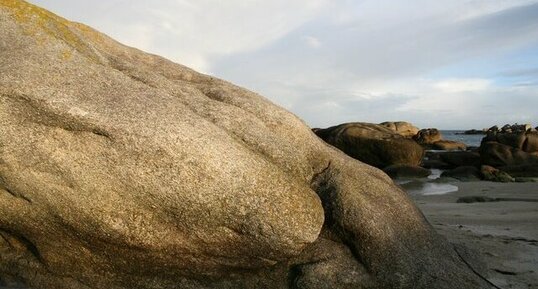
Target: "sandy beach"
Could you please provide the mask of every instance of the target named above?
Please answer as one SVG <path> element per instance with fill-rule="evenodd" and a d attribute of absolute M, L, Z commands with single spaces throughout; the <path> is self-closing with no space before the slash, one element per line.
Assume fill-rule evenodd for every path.
<path fill-rule="evenodd" d="M 483 257 L 487 278 L 499 288 L 538 288 L 538 202 L 524 201 L 507 201 L 472 203 L 457 203 L 457 198 L 471 196 L 482 196 L 496 198 L 505 198 L 538 199 L 538 183 L 499 183 L 479 181 L 475 182 L 457 182 L 451 183 L 459 188 L 457 192 L 438 195 L 415 195 L 411 196 L 437 231 L 456 245 L 462 244 Z"/>

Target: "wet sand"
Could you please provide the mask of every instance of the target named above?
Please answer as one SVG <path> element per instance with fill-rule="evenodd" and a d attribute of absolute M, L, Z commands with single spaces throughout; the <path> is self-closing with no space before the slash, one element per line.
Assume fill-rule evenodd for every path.
<path fill-rule="evenodd" d="M 458 191 L 440 195 L 423 195 L 411 194 L 411 196 L 437 231 L 455 244 L 463 244 L 483 257 L 485 263 L 488 280 L 501 288 L 526 288 L 538 289 L 538 202 L 518 201 L 507 201 L 476 203 L 455 203 L 458 198 L 468 196 L 483 196 L 497 198 L 509 198 L 538 199 L 538 183 L 498 183 L 478 181 L 476 182 L 457 182 L 451 183 L 458 186 Z"/>

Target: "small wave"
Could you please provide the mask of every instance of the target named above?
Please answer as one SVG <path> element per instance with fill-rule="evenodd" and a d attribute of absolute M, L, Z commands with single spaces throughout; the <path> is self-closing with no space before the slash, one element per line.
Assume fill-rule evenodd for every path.
<path fill-rule="evenodd" d="M 411 195 L 440 195 L 458 191 L 459 188 L 455 185 L 447 183 L 428 182 L 418 181 L 410 181 L 405 183 L 400 183 L 403 189 Z"/>

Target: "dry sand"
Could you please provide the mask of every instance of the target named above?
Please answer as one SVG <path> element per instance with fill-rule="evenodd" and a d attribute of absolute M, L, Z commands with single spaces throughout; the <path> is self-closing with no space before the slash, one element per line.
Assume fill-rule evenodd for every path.
<path fill-rule="evenodd" d="M 511 198 L 538 199 L 538 183 L 498 183 L 478 181 L 476 182 L 461 182 L 451 183 L 459 187 L 459 191 L 441 195 L 416 195 L 412 196 L 427 218 L 438 231 L 456 245 L 463 244 L 483 257 L 488 280 L 503 289 L 512 288 L 529 288 L 538 289 L 538 202 L 518 201 L 507 201 L 480 203 L 455 203 L 458 198 L 466 196 L 484 196 L 496 198 Z"/>

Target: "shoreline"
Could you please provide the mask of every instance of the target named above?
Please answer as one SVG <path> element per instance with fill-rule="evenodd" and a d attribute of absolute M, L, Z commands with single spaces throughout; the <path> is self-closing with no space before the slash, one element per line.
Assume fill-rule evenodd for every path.
<path fill-rule="evenodd" d="M 450 182 L 458 187 L 458 191 L 437 195 L 410 195 L 437 232 L 442 235 L 455 245 L 463 245 L 480 256 L 485 263 L 486 277 L 493 283 L 503 289 L 511 288 L 538 289 L 538 206 L 536 202 L 518 201 L 505 201 L 474 203 L 456 203 L 459 197 L 480 196 L 495 198 L 507 198 L 538 199 L 538 183 L 498 183 L 482 181 L 473 182 Z"/>

